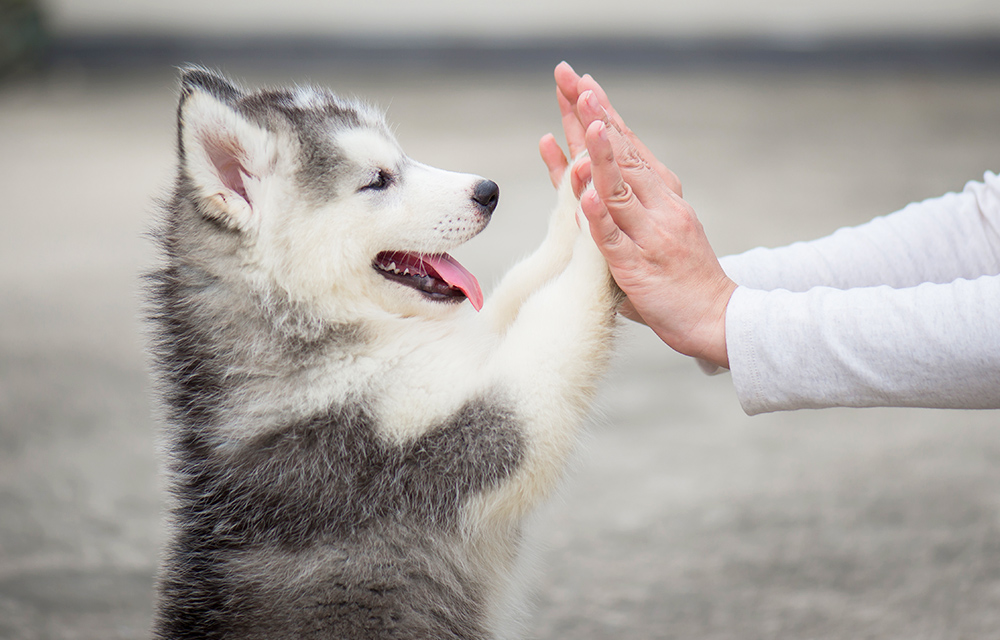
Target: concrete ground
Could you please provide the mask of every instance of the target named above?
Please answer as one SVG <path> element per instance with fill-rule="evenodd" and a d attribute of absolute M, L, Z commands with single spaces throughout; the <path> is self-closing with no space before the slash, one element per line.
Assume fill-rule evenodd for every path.
<path fill-rule="evenodd" d="M 628 327 L 595 420 L 565 487 L 533 523 L 538 559 L 537 593 L 529 638 L 943 639 L 1000 637 L 1000 413 L 922 410 L 828 410 L 745 417 L 726 376 L 709 378 L 637 327 Z M 0 567 L 0 637 L 12 640 L 147 638 L 155 565 L 162 537 L 153 409 L 143 355 L 138 274 L 152 259 L 144 231 L 171 178 L 175 80 L 170 70 L 98 75 L 66 71 L 0 86 Z M 814 237 L 963 185 L 1000 166 L 1000 76 L 783 71 L 631 74 L 606 70 L 600 75 L 630 123 L 677 173 L 720 253 Z M 234 69 L 250 81 L 312 80 L 386 104 L 405 149 L 423 162 L 488 175 L 504 193 L 492 227 L 457 255 L 488 287 L 511 261 L 540 239 L 552 194 L 535 148 L 538 136 L 559 126 L 547 67 L 516 73 L 364 72 L 350 68 L 281 73 Z"/>

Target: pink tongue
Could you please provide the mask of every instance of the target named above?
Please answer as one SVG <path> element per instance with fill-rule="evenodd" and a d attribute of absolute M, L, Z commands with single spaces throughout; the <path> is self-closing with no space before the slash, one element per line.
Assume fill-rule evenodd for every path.
<path fill-rule="evenodd" d="M 484 299 L 480 286 L 475 277 L 458 262 L 448 254 L 441 254 L 429 255 L 425 254 L 421 256 L 423 261 L 432 267 L 446 283 L 463 291 L 477 312 L 482 308 Z"/>

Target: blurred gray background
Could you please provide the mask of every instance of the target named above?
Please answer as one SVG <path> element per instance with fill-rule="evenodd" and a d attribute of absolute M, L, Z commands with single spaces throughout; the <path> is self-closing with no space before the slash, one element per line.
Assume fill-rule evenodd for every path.
<path fill-rule="evenodd" d="M 198 61 L 254 83 L 313 82 L 384 105 L 404 147 L 419 161 L 491 177 L 502 186 L 501 204 L 488 230 L 456 254 L 489 289 L 506 267 L 540 240 L 553 194 L 535 146 L 540 135 L 559 128 L 550 70 L 563 57 L 599 77 L 632 127 L 676 171 L 720 254 L 816 237 L 952 189 L 1000 167 L 1000 5 L 993 0 L 796 2 L 528 2 L 314 2 L 53 0 L 42 4 L 0 1 L 0 462 L 0 639 L 147 638 L 161 530 L 156 421 L 143 352 L 139 275 L 154 259 L 145 231 L 172 178 L 177 63 Z M 527 638 L 760 638 L 1000 638 L 1000 413 L 896 409 L 813 411 L 745 417 L 725 376 L 709 378 L 636 326 L 624 326 L 619 356 L 574 467 L 560 493 L 531 523 L 537 575 Z"/>

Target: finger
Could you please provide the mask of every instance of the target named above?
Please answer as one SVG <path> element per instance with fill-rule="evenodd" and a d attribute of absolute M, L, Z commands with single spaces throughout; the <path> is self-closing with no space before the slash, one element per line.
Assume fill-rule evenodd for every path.
<path fill-rule="evenodd" d="M 640 141 L 626 124 L 623 119 L 611 103 L 609 98 L 603 87 L 592 78 L 589 74 L 585 74 L 578 84 L 578 88 L 580 95 L 586 91 L 592 91 L 600 104 L 609 116 L 612 124 L 621 132 L 632 141 L 633 145 L 645 151 L 649 151 L 641 141 Z"/>
<path fill-rule="evenodd" d="M 539 142 L 539 148 L 540 154 L 549 171 L 550 178 L 554 186 L 558 188 L 562 180 L 568 165 L 567 159 L 555 138 L 551 133 L 543 136 Z"/>
<path fill-rule="evenodd" d="M 554 76 L 558 89 L 567 99 L 571 104 L 575 104 L 580 92 L 578 88 L 580 77 L 567 62 L 563 61 L 556 66 L 554 72 Z"/>
<path fill-rule="evenodd" d="M 576 99 L 571 102 L 561 91 L 557 89 L 556 93 L 562 119 L 562 125 L 571 157 L 576 157 L 579 153 L 585 149 L 585 126 L 580 122 L 575 105 Z"/>
<path fill-rule="evenodd" d="M 571 157 L 576 157 L 585 147 L 584 135 L 586 130 L 584 124 L 580 123 L 576 111 L 576 103 L 579 96 L 578 86 L 580 77 L 567 62 L 563 61 L 554 69 L 554 75 L 557 87 L 557 98 L 562 116 L 562 122 Z"/>
<path fill-rule="evenodd" d="M 589 74 L 585 74 L 578 82 L 578 95 L 586 91 L 593 91 L 599 103 L 607 113 L 611 121 L 631 143 L 645 160 L 657 173 L 668 187 L 678 195 L 682 197 L 682 189 L 680 181 L 674 173 L 655 157 L 649 149 L 627 125 L 611 103 L 607 94 L 601 85 Z M 584 126 L 590 123 L 585 122 Z"/>
<path fill-rule="evenodd" d="M 577 84 L 577 96 L 589 90 L 594 92 L 600 104 L 608 113 L 611 117 L 613 123 L 623 132 L 627 130 L 625 123 L 611 103 L 609 97 L 600 84 L 596 82 L 590 74 L 586 74 L 582 76 Z"/>
<path fill-rule="evenodd" d="M 587 119 L 604 124 L 619 169 L 625 181 L 633 188 L 638 199 L 647 207 L 663 201 L 669 191 L 662 179 L 652 168 L 643 156 L 623 133 L 614 126 L 609 115 L 599 103 L 594 92 L 589 90 L 580 95 L 578 110 Z"/>
<path fill-rule="evenodd" d="M 608 134 L 613 130 L 602 121 L 596 121 L 588 127 L 586 137 L 591 163 L 592 182 L 594 189 L 619 228 L 632 238 L 640 237 L 649 227 L 648 215 L 629 182 L 624 178 Z"/>
<path fill-rule="evenodd" d="M 625 270 L 635 263 L 640 254 L 637 246 L 617 224 L 597 192 L 593 189 L 589 189 L 581 196 L 581 209 L 588 222 L 589 230 L 596 244 L 608 263 L 613 273 L 617 270 Z"/>
<path fill-rule="evenodd" d="M 585 187 L 591 180 L 591 163 L 589 157 L 583 157 L 576 161 L 571 172 L 571 180 L 574 194 L 578 199 L 582 194 Z"/>

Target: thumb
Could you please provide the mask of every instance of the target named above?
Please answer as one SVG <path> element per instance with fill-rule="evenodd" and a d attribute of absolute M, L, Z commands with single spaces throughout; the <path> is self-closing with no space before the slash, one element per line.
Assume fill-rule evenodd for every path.
<path fill-rule="evenodd" d="M 543 161 L 547 168 L 553 185 L 558 188 L 567 167 L 568 162 L 562 150 L 552 134 L 548 133 L 541 138 L 539 142 L 539 151 Z"/>
<path fill-rule="evenodd" d="M 594 189 L 590 188 L 585 191 L 581 198 L 581 209 L 589 224 L 589 231 L 599 249 L 613 270 L 626 267 L 633 263 L 638 254 L 638 248 L 629 236 L 619 228 L 607 208 Z"/>

